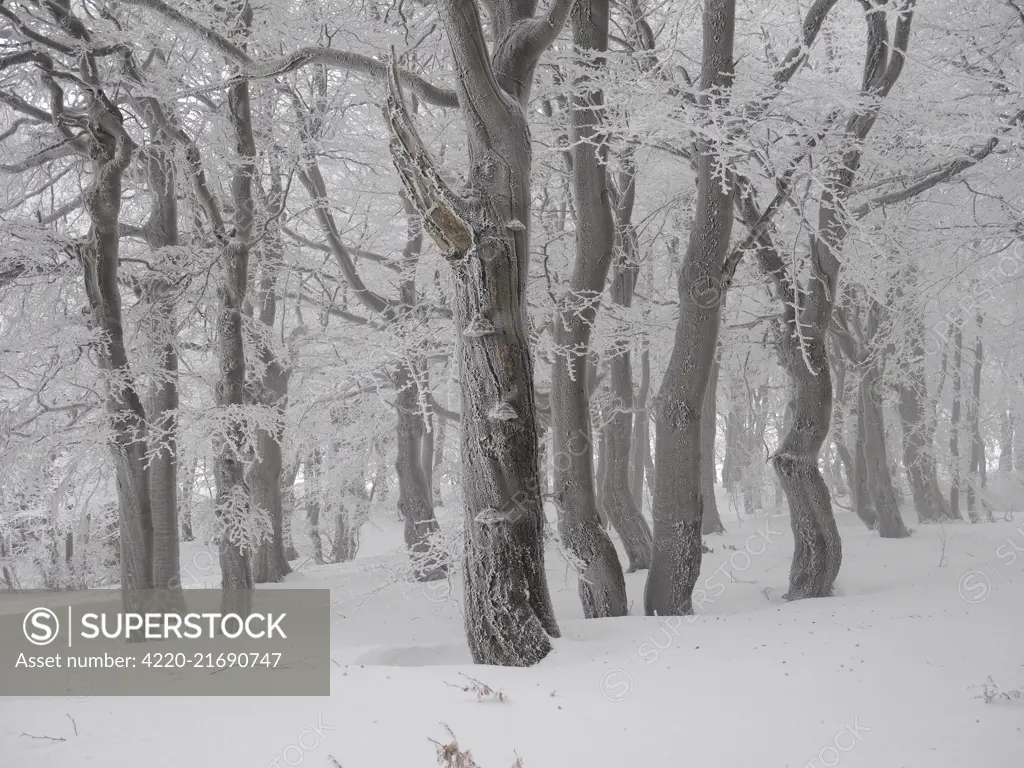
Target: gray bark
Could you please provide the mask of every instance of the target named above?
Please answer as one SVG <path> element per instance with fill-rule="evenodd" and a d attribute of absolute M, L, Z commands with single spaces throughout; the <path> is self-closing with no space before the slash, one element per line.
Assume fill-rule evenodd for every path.
<path fill-rule="evenodd" d="M 720 370 L 720 366 L 717 359 L 713 366 L 703 407 L 701 430 L 701 446 L 702 464 L 701 473 L 702 493 L 705 499 L 701 534 L 706 535 L 726 532 L 719 513 L 715 493 L 716 461 L 717 405 L 717 388 Z"/>
<path fill-rule="evenodd" d="M 678 279 L 680 305 L 674 345 L 659 394 L 656 409 L 655 486 L 653 510 L 653 556 L 645 591 L 646 615 L 683 615 L 692 613 L 692 593 L 701 567 L 704 498 L 701 482 L 701 417 L 716 350 L 720 318 L 721 280 L 733 222 L 733 180 L 728 170 L 724 181 L 715 146 L 701 138 L 697 163 L 697 199 L 693 225 Z M 725 105 L 732 80 L 735 0 L 709 0 L 704 4 L 701 103 L 708 107 Z"/>
<path fill-rule="evenodd" d="M 1000 453 L 998 463 L 998 472 L 1008 472 L 1012 471 L 1014 463 L 1013 453 L 1014 451 L 1014 442 L 1016 427 L 1016 422 L 1015 415 L 1007 410 L 1003 410 L 1000 415 Z"/>
<path fill-rule="evenodd" d="M 863 441 L 858 435 L 858 450 L 864 449 L 866 470 L 866 479 L 878 520 L 879 535 L 883 538 L 902 538 L 910 535 L 902 520 L 886 456 L 884 413 L 877 396 L 881 386 L 882 373 L 876 363 L 870 363 L 864 372 L 860 384 L 860 407 L 863 413 Z"/>
<path fill-rule="evenodd" d="M 247 290 L 249 260 L 254 219 L 254 184 L 256 149 L 251 117 L 248 81 L 239 81 L 228 89 L 228 109 L 234 136 L 237 165 L 232 173 L 231 186 L 234 215 L 232 236 L 221 233 L 224 238 L 218 319 L 217 355 L 219 366 L 219 379 L 216 386 L 216 404 L 230 413 L 241 410 L 246 402 L 245 382 L 246 368 L 243 332 L 243 307 Z M 218 448 L 215 464 L 217 487 L 216 507 L 221 529 L 219 550 L 226 609 L 248 614 L 251 603 L 252 578 L 250 528 L 253 517 L 252 501 L 245 482 L 244 456 L 247 451 L 244 428 L 239 416 L 233 416 Z M 252 9 L 246 2 L 239 19 L 243 27 L 248 28 L 252 22 Z"/>
<path fill-rule="evenodd" d="M 598 503 L 601 476 L 595 485 L 587 369 L 591 335 L 599 299 L 604 290 L 612 258 L 615 236 L 607 174 L 607 145 L 601 124 L 604 111 L 603 94 L 590 80 L 604 64 L 604 58 L 599 55 L 581 66 L 583 73 L 574 84 L 570 115 L 573 205 L 576 216 L 575 260 L 568 293 L 562 297 L 553 332 L 557 353 L 552 369 L 551 393 L 553 449 L 555 458 L 553 496 L 561 511 L 561 532 L 566 546 L 580 562 L 579 593 L 586 618 L 626 615 L 628 607 L 621 565 L 601 519 L 601 511 L 610 511 Z M 573 42 L 576 50 L 601 54 L 608 49 L 608 0 L 579 0 L 573 14 Z M 605 457 L 605 446 L 598 444 L 599 456 Z"/>
<path fill-rule="evenodd" d="M 282 487 L 283 458 L 282 451 L 288 395 L 288 388 L 291 372 L 287 362 L 281 360 L 271 341 L 277 320 L 278 283 L 284 268 L 284 247 L 278 222 L 285 202 L 280 173 L 275 172 L 271 182 L 271 189 L 262 228 L 263 235 L 256 251 L 260 273 L 257 298 L 259 309 L 257 326 L 261 335 L 256 347 L 262 370 L 262 378 L 252 386 L 251 400 L 271 414 L 272 428 L 258 430 L 256 453 L 247 477 L 254 508 L 268 515 L 271 523 L 270 536 L 259 542 L 255 548 L 252 562 L 254 583 L 280 582 L 291 570 L 285 549 L 283 516 L 284 510 Z"/>
<path fill-rule="evenodd" d="M 415 578 L 420 581 L 433 581 L 447 577 L 447 568 L 444 552 L 432 547 L 431 536 L 440 529 L 434 515 L 430 484 L 423 468 L 424 423 L 416 378 L 404 365 L 396 372 L 395 379 L 397 422 L 397 450 L 395 466 L 398 479 L 398 507 L 405 526 L 404 537 L 412 561 Z"/>
<path fill-rule="evenodd" d="M 650 451 L 649 419 L 647 409 L 650 386 L 650 370 L 649 349 L 645 346 L 640 353 L 641 377 L 635 403 L 631 443 L 632 451 L 631 458 L 630 491 L 637 510 L 642 514 L 643 509 L 645 469 Z"/>
<path fill-rule="evenodd" d="M 952 334 L 954 351 L 953 355 L 951 380 L 952 398 L 949 445 L 951 460 L 951 470 L 950 509 L 953 519 L 962 519 L 960 504 L 961 460 L 959 446 L 959 439 L 961 415 L 963 348 L 962 318 L 958 315 L 954 321 Z"/>
<path fill-rule="evenodd" d="M 388 109 L 395 166 L 426 227 L 453 269 L 456 331 L 460 336 L 461 440 L 465 521 L 464 592 L 465 630 L 474 662 L 512 666 L 533 665 L 551 652 L 550 636 L 559 635 L 544 572 L 543 532 L 545 521 L 540 497 L 537 457 L 538 433 L 532 362 L 527 331 L 525 294 L 529 264 L 530 174 L 532 159 L 526 108 L 536 63 L 559 31 L 571 3 L 558 1 L 546 18 L 531 18 L 532 4 L 502 0 L 490 4 L 495 44 L 493 62 L 489 56 L 476 2 L 438 0 L 437 7 L 451 44 L 469 147 L 468 195 L 456 195 L 435 169 L 402 102 L 396 67 L 390 69 Z"/>

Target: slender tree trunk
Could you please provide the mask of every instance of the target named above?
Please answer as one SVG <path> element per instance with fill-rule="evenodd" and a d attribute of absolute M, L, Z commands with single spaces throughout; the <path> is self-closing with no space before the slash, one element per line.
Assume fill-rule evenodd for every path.
<path fill-rule="evenodd" d="M 714 364 L 720 319 L 721 277 L 733 223 L 733 181 L 730 170 L 723 171 L 715 145 L 705 138 L 698 142 L 696 210 L 687 249 L 680 268 L 678 283 L 680 309 L 673 348 L 657 402 L 655 462 L 658 467 L 654 498 L 654 551 L 645 592 L 646 615 L 683 615 L 692 613 L 692 592 L 700 572 L 702 553 L 701 533 L 705 503 L 701 482 L 701 428 L 705 397 Z M 703 13 L 703 65 L 700 83 L 702 105 L 724 107 L 732 80 L 735 0 L 706 0 Z"/>
<path fill-rule="evenodd" d="M 311 542 L 313 562 L 319 565 L 324 564 L 323 545 L 320 528 L 320 518 L 322 498 L 322 454 L 319 448 L 314 448 L 312 454 L 305 460 L 303 492 L 308 534 Z"/>
<path fill-rule="evenodd" d="M 1014 457 L 1013 457 L 1016 422 L 1014 415 L 1008 410 L 1003 410 L 1000 415 L 1000 453 L 998 463 L 998 472 L 1008 472 L 1012 471 L 1014 463 Z"/>
<path fill-rule="evenodd" d="M 650 448 L 649 420 L 647 409 L 650 386 L 650 369 L 649 350 L 645 345 L 640 354 L 641 376 L 635 404 L 635 416 L 633 420 L 631 446 L 632 450 L 631 465 L 630 489 L 636 509 L 642 514 L 644 505 L 644 496 L 643 492 L 645 471 Z"/>
<path fill-rule="evenodd" d="M 717 359 L 713 366 L 703 406 L 701 439 L 702 467 L 701 473 L 702 491 L 705 500 L 702 525 L 702 534 L 724 533 L 725 529 L 719 513 L 715 494 L 716 460 L 717 406 L 717 388 L 720 370 L 720 366 Z"/>
<path fill-rule="evenodd" d="M 436 436 L 434 442 L 434 451 L 432 459 L 432 474 L 431 472 L 433 501 L 435 508 L 444 504 L 441 486 L 441 479 L 444 460 L 444 453 L 446 433 L 446 420 L 442 418 L 436 420 Z"/>
<path fill-rule="evenodd" d="M 652 548 L 651 530 L 634 501 L 629 484 L 630 439 L 633 432 L 633 406 L 632 367 L 628 340 L 616 345 L 609 358 L 610 386 L 612 400 L 610 418 L 604 430 L 604 452 L 607 468 L 604 476 L 602 501 L 605 514 L 620 536 L 629 561 L 628 572 L 649 568 Z M 633 265 L 626 265 L 620 260 L 612 279 L 611 293 L 613 302 L 627 308 L 631 305 L 636 271 Z"/>
<path fill-rule="evenodd" d="M 436 505 L 436 496 L 434 492 L 434 464 L 435 442 L 435 430 L 440 419 L 435 419 L 429 411 L 424 417 L 424 430 L 420 458 L 421 463 L 426 480 L 432 508 Z"/>
<path fill-rule="evenodd" d="M 398 478 L 399 497 L 398 506 L 405 524 L 405 541 L 412 559 L 415 578 L 420 581 L 432 581 L 445 578 L 447 574 L 445 554 L 432 546 L 431 536 L 440 529 L 434 514 L 429 481 L 423 469 L 422 456 L 424 424 L 416 379 L 406 367 L 401 366 L 395 377 L 397 420 L 397 451 L 395 467 Z"/>
<path fill-rule="evenodd" d="M 962 463 L 959 448 L 959 438 L 961 415 L 961 400 L 963 355 L 962 318 L 958 315 L 954 321 L 953 338 L 953 370 L 951 376 L 952 400 L 949 444 L 951 460 L 951 475 L 950 508 L 953 519 L 962 519 L 960 508 L 960 484 Z"/>
<path fill-rule="evenodd" d="M 977 336 L 974 351 L 974 361 L 972 379 L 972 395 L 968 409 L 968 421 L 971 434 L 970 474 L 967 492 L 967 504 L 971 522 L 979 522 L 980 516 L 977 507 L 982 505 L 978 503 L 985 480 L 985 450 L 980 428 L 981 389 L 983 365 L 983 344 L 982 335 L 983 315 L 979 312 L 976 316 Z"/>

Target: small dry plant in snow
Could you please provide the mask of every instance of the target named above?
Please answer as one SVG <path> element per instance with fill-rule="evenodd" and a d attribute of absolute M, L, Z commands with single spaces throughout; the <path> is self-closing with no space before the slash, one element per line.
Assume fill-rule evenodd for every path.
<path fill-rule="evenodd" d="M 461 676 L 465 678 L 467 682 L 463 684 L 459 684 L 445 683 L 451 687 L 455 687 L 465 692 L 472 692 L 476 694 L 478 701 L 495 701 L 503 704 L 508 698 L 502 689 L 495 690 L 481 681 L 461 673 Z"/>
<path fill-rule="evenodd" d="M 982 689 L 977 698 L 983 699 L 986 704 L 996 700 L 1020 701 L 1024 701 L 1024 689 L 1006 690 L 1008 691 L 1001 690 L 990 675 L 983 684 L 972 687 Z"/>

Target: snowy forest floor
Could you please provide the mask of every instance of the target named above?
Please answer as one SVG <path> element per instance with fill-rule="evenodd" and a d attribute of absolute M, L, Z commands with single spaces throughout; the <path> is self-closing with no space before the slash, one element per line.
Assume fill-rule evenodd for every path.
<path fill-rule="evenodd" d="M 918 526 L 909 540 L 882 540 L 847 513 L 838 514 L 845 555 L 835 598 L 785 603 L 792 539 L 787 516 L 725 521 L 729 533 L 710 537 L 697 593 L 700 616 L 658 619 L 642 617 L 645 571 L 627 575 L 632 615 L 622 619 L 583 620 L 574 577 L 550 546 L 546 565 L 562 634 L 552 654 L 535 668 L 519 669 L 472 666 L 463 636 L 459 579 L 423 586 L 397 580 L 405 562 L 397 520 L 368 524 L 359 558 L 351 564 L 316 566 L 306 561 L 284 585 L 333 589 L 332 656 L 335 662 L 330 699 L 180 698 L 0 699 L 0 765 L 10 768 L 109 766 L 113 768 L 260 768 L 301 764 L 308 768 L 426 768 L 435 764 L 435 744 L 451 742 L 448 727 L 481 768 L 509 768 L 520 758 L 523 768 L 590 768 L 667 765 L 775 768 L 839 765 L 872 768 L 1016 768 L 1024 761 L 1024 571 L 1024 518 L 977 525 Z M 214 586 L 218 580 L 207 555 L 194 544 L 183 547 L 183 579 Z M 466 675 L 505 695 L 477 700 Z"/>

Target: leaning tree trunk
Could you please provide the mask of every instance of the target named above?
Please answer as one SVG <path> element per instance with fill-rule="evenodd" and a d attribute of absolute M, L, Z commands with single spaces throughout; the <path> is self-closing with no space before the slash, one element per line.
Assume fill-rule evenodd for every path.
<path fill-rule="evenodd" d="M 469 148 L 468 195 L 455 194 L 441 176 L 417 134 L 403 102 L 393 57 L 389 74 L 388 115 L 393 138 L 391 147 L 397 170 L 426 227 L 453 269 L 456 331 L 460 336 L 461 440 L 465 526 L 463 610 L 467 637 L 474 662 L 516 666 L 533 665 L 551 652 L 550 637 L 559 635 L 544 570 L 543 534 L 545 521 L 539 489 L 537 416 L 527 320 L 526 289 L 529 270 L 530 175 L 532 160 L 526 110 L 536 62 L 557 35 L 572 3 L 558 0 L 546 18 L 531 18 L 532 4 L 502 0 L 493 1 L 494 61 L 490 60 L 476 2 L 438 0 L 437 6 L 451 45 Z"/>
<path fill-rule="evenodd" d="M 725 533 L 725 530 L 718 509 L 715 493 L 716 461 L 717 405 L 717 387 L 721 365 L 715 360 L 704 401 L 701 430 L 701 440 L 702 466 L 701 475 L 702 491 L 705 502 L 701 534 Z"/>
<path fill-rule="evenodd" d="M 705 501 L 701 481 L 701 428 L 705 397 L 714 364 L 720 319 L 721 279 L 733 222 L 733 182 L 731 170 L 724 170 L 714 141 L 703 137 L 698 141 L 697 194 L 694 222 L 678 276 L 679 314 L 673 348 L 658 397 L 656 412 L 656 478 L 653 509 L 654 551 L 645 591 L 646 615 L 683 615 L 692 613 L 692 592 L 700 572 L 702 553 L 701 533 Z M 735 0 L 706 0 L 703 13 L 703 62 L 700 84 L 703 106 L 724 108 L 732 80 Z"/>

